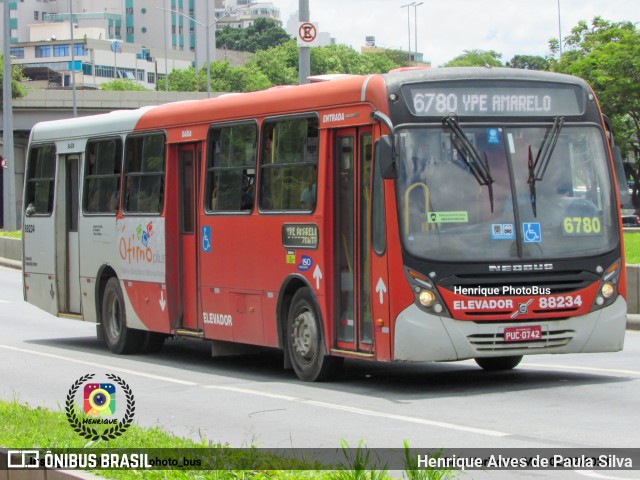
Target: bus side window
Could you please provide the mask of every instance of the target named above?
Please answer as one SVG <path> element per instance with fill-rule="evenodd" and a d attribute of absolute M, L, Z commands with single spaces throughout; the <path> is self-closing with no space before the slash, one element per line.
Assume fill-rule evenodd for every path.
<path fill-rule="evenodd" d="M 263 129 L 263 138 L 260 174 L 261 183 L 260 200 L 260 209 L 265 210 L 280 211 L 284 210 L 312 212 L 315 207 L 317 198 L 317 172 L 319 132 L 317 117 L 287 119 L 265 122 Z"/>
<path fill-rule="evenodd" d="M 205 198 L 209 199 L 205 207 L 208 212 L 249 212 L 253 209 L 254 199 L 254 192 L 255 168 L 257 157 L 257 127 L 255 123 L 251 123 L 212 127 L 209 136 L 209 143 L 210 147 L 207 166 L 207 177 Z"/>
<path fill-rule="evenodd" d="M 119 206 L 120 176 L 122 159 L 122 142 L 120 138 L 95 141 L 89 141 L 85 152 L 83 212 L 93 214 L 113 214 L 117 213 Z"/>
<path fill-rule="evenodd" d="M 56 165 L 56 154 L 54 145 L 47 145 L 32 148 L 29 157 L 27 180 L 26 196 L 24 204 L 27 206 L 26 212 L 27 216 L 36 214 L 47 215 L 52 213 L 53 207 L 54 184 Z"/>
<path fill-rule="evenodd" d="M 125 196 L 123 204 L 124 210 L 129 213 L 147 213 L 156 214 L 162 212 L 163 206 L 165 155 L 165 139 L 163 134 L 155 133 L 127 138 L 126 145 L 125 178 Z"/>

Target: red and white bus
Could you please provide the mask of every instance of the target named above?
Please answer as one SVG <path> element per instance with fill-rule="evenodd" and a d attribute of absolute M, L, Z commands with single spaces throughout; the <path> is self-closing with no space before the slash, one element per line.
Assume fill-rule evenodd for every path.
<path fill-rule="evenodd" d="M 473 359 L 484 369 L 510 369 L 527 354 L 617 351 L 623 348 L 626 318 L 625 269 L 613 158 L 601 112 L 592 90 L 581 79 L 543 72 L 487 68 L 398 71 L 384 75 L 356 76 L 303 85 L 38 124 L 31 132 L 24 196 L 24 299 L 55 315 L 97 323 L 108 347 L 117 354 L 159 350 L 166 337 L 190 337 L 212 341 L 215 352 L 240 344 L 283 349 L 285 364 L 307 381 L 326 379 L 345 358 L 413 362 Z"/>

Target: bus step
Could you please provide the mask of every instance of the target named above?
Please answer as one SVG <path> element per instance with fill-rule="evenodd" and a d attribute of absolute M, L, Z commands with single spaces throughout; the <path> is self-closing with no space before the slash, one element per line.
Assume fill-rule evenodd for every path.
<path fill-rule="evenodd" d="M 76 320 L 82 320 L 83 318 L 81 314 L 59 312 L 58 315 L 59 318 L 73 319 Z"/>
<path fill-rule="evenodd" d="M 177 329 L 176 329 L 175 334 L 177 336 L 187 337 L 194 338 L 204 338 L 204 332 L 200 330 Z"/>

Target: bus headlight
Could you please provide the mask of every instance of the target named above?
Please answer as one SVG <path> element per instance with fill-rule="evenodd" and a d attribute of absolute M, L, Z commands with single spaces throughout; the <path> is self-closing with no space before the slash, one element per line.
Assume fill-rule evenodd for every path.
<path fill-rule="evenodd" d="M 619 282 L 622 265 L 621 259 L 619 259 L 611 265 L 602 273 L 602 277 L 599 289 L 595 299 L 592 311 L 610 305 L 615 300 L 617 293 L 617 286 Z M 602 272 L 601 267 L 598 272 Z"/>
<path fill-rule="evenodd" d="M 614 285 L 608 282 L 607 282 L 602 285 L 601 289 L 601 293 L 604 298 L 607 299 L 611 298 L 614 294 L 615 293 L 615 289 Z"/>
<path fill-rule="evenodd" d="M 426 290 L 422 290 L 419 294 L 419 300 L 421 304 L 423 306 L 428 308 L 432 306 L 436 299 L 435 295 L 432 291 Z"/>

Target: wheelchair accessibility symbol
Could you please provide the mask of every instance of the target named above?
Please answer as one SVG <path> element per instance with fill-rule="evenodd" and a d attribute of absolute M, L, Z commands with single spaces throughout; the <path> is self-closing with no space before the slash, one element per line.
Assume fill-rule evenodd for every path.
<path fill-rule="evenodd" d="M 525 243 L 541 243 L 542 239 L 540 223 L 523 223 L 523 237 Z"/>
<path fill-rule="evenodd" d="M 202 229 L 202 251 L 206 253 L 212 252 L 211 251 L 211 228 L 208 226 L 203 226 Z"/>

